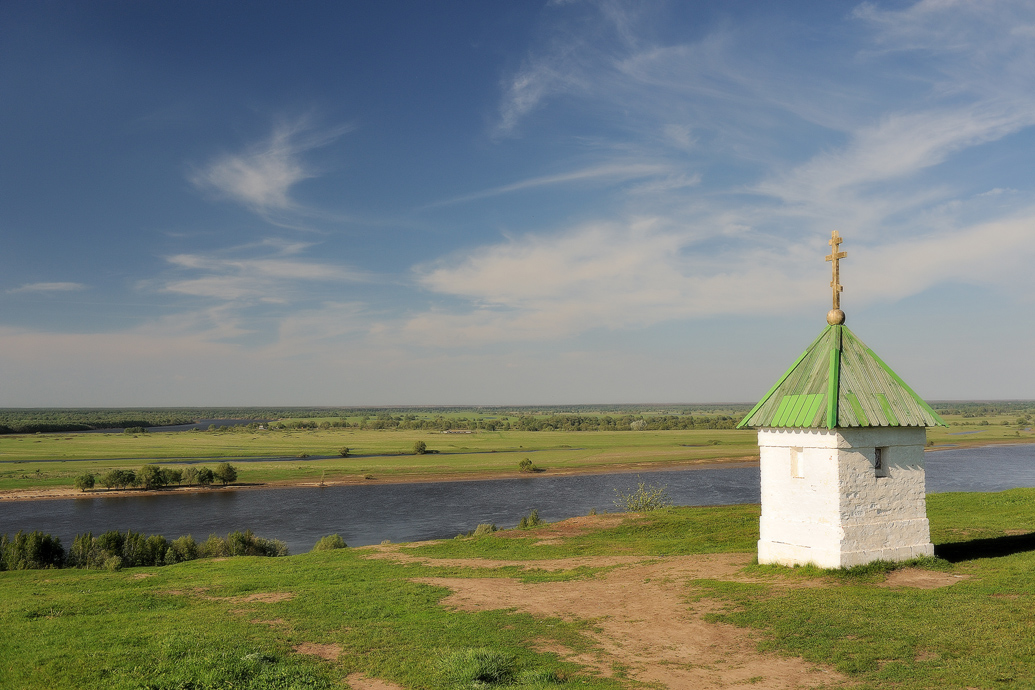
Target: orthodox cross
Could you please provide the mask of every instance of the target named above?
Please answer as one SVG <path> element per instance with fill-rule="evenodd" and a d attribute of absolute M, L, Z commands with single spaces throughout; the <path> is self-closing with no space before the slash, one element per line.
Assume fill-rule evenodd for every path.
<path fill-rule="evenodd" d="M 825 257 L 825 261 L 832 261 L 832 280 L 830 284 L 833 295 L 833 309 L 840 309 L 840 292 L 843 291 L 843 286 L 839 282 L 839 259 L 847 257 L 847 253 L 838 251 L 842 239 L 839 235 L 837 230 L 834 230 L 828 243 L 832 248 L 831 254 Z"/>

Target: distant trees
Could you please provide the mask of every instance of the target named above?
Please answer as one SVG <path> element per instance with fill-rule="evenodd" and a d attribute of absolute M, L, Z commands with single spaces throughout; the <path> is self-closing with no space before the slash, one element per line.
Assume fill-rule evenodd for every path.
<path fill-rule="evenodd" d="M 146 465 L 141 468 L 138 476 L 139 482 L 144 489 L 149 490 L 155 490 L 164 488 L 167 484 L 166 476 L 162 469 L 155 465 Z"/>
<path fill-rule="evenodd" d="M 108 489 L 117 488 L 123 489 L 136 484 L 136 474 L 132 470 L 116 469 L 112 469 L 102 475 L 100 479 L 101 483 Z"/>
<path fill-rule="evenodd" d="M 87 474 L 80 475 L 75 478 L 74 483 L 75 488 L 83 492 L 93 488 L 95 485 L 95 476 L 91 473 L 85 473 Z"/>
<path fill-rule="evenodd" d="M 214 478 L 222 482 L 223 486 L 236 481 L 238 476 L 236 468 L 232 465 L 226 462 L 223 462 L 218 464 L 216 468 L 213 472 Z"/>
<path fill-rule="evenodd" d="M 97 477 L 91 474 L 85 474 L 75 478 L 74 486 L 82 492 L 94 487 L 97 480 L 108 489 L 123 489 L 133 486 L 138 486 L 146 490 L 161 490 L 173 484 L 179 485 L 186 480 L 188 486 L 209 486 L 218 480 L 223 486 L 236 482 L 238 478 L 237 468 L 229 463 L 223 461 L 214 470 L 204 467 L 188 466 L 182 469 L 162 467 L 150 464 L 142 466 L 138 472 L 125 469 L 111 469 Z"/>

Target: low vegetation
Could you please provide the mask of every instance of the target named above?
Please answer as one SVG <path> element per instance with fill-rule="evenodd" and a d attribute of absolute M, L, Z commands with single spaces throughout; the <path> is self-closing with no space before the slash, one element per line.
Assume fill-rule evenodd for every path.
<path fill-rule="evenodd" d="M 39 531 L 27 532 L 20 531 L 11 538 L 6 534 L 0 535 L 0 571 L 56 569 L 64 568 L 120 570 L 125 567 L 164 566 L 197 559 L 248 555 L 273 557 L 289 555 L 287 546 L 281 540 L 270 540 L 255 536 L 251 531 L 229 533 L 225 538 L 213 534 L 199 545 L 190 534 L 170 541 L 161 535 L 146 536 L 129 530 L 124 534 L 113 530 L 95 537 L 90 533 L 76 535 L 68 552 L 64 549 L 59 538 Z"/>
<path fill-rule="evenodd" d="M 758 505 L 699 508 L 665 508 L 630 516 L 602 516 L 597 528 L 562 534 L 549 525 L 406 547 L 405 552 L 421 560 L 407 563 L 372 557 L 371 549 L 330 549 L 284 558 L 229 557 L 225 560 L 187 560 L 165 567 L 24 570 L 0 573 L 0 623 L 5 633 L 0 646 L 0 686 L 16 688 L 345 688 L 345 676 L 356 671 L 410 688 L 502 687 L 616 689 L 637 686 L 619 673 L 607 678 L 545 649 L 568 649 L 591 660 L 599 650 L 592 632 L 595 622 L 541 617 L 507 611 L 464 612 L 439 604 L 450 590 L 418 581 L 422 578 L 516 577 L 531 583 L 604 577 L 608 568 L 547 571 L 485 566 L 485 560 L 458 566 L 456 559 L 522 560 L 621 555 L 644 559 L 721 552 L 752 552 L 757 538 Z M 1035 587 L 1035 488 L 987 494 L 935 494 L 928 501 L 937 557 L 905 565 L 952 579 L 957 584 L 936 589 L 883 586 L 885 577 L 902 569 L 904 564 L 885 564 L 843 571 L 747 566 L 747 577 L 736 580 L 690 579 L 684 584 L 688 607 L 700 599 L 714 599 L 712 619 L 755 630 L 764 649 L 841 671 L 850 687 L 872 690 L 985 687 L 1029 687 L 1034 683 L 1031 593 Z M 41 535 L 35 537 L 38 553 L 46 552 Z"/>
<path fill-rule="evenodd" d="M 629 512 L 648 512 L 672 506 L 665 485 L 649 484 L 638 478 L 637 488 L 631 492 L 623 492 L 618 489 L 614 489 L 616 496 L 614 503 L 619 510 Z"/>

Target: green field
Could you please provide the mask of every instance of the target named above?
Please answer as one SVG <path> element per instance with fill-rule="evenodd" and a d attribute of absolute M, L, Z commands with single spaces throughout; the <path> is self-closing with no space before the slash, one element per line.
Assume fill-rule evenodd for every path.
<path fill-rule="evenodd" d="M 756 436 L 752 431 L 711 430 L 620 432 L 479 432 L 460 434 L 420 431 L 318 429 L 291 431 L 265 431 L 189 432 L 138 434 L 49 434 L 0 436 L 0 489 L 70 486 L 74 477 L 85 472 L 100 473 L 112 468 L 137 468 L 151 461 L 172 467 L 185 460 L 218 462 L 228 458 L 277 458 L 266 462 L 238 463 L 239 483 L 261 483 L 277 481 L 342 481 L 372 475 L 379 479 L 403 479 L 410 477 L 479 475 L 516 472 L 520 461 L 527 457 L 548 473 L 585 469 L 602 471 L 619 466 L 647 469 L 653 465 L 732 458 L 757 458 Z M 417 440 L 424 440 L 432 454 L 414 455 L 412 449 Z M 350 448 L 350 456 L 344 459 L 337 453 L 342 446 Z M 302 456 L 329 456 L 320 459 Z"/>
<path fill-rule="evenodd" d="M 129 434 L 48 433 L 0 435 L 0 490 L 69 487 L 75 476 L 88 472 L 99 474 L 113 468 L 136 469 L 149 462 L 175 467 L 187 462 L 216 463 L 237 458 L 270 458 L 266 461 L 239 463 L 239 483 L 371 481 L 363 477 L 393 481 L 430 477 L 459 478 L 513 473 L 525 457 L 548 473 L 648 469 L 676 463 L 692 463 L 722 460 L 755 460 L 758 456 L 754 431 L 717 428 L 652 431 L 492 431 L 480 429 L 467 433 L 444 433 L 436 430 L 355 428 L 357 424 L 377 425 L 378 417 L 285 418 L 278 422 L 289 428 Z M 1030 416 L 1024 409 L 999 411 L 975 408 L 942 415 L 951 426 L 928 429 L 929 446 L 933 449 L 996 443 L 1035 443 Z M 424 422 L 447 420 L 452 424 L 518 421 L 500 413 L 449 412 L 397 415 L 394 419 Z M 415 441 L 424 441 L 432 452 L 423 456 L 411 453 Z M 604 419 L 605 415 L 580 415 L 584 420 Z M 351 450 L 348 459 L 338 454 L 345 446 Z M 330 427 L 331 423 L 352 423 L 353 427 Z M 566 416 L 550 412 L 554 420 Z M 641 415 L 647 422 L 655 417 Z"/>
<path fill-rule="evenodd" d="M 616 555 L 642 558 L 751 551 L 757 537 L 758 506 L 665 509 L 579 534 L 542 541 L 550 527 L 420 545 L 405 552 L 432 560 L 424 565 L 369 558 L 372 549 L 345 549 L 278 558 L 239 557 L 117 572 L 70 570 L 0 572 L 0 688 L 343 688 L 345 675 L 357 671 L 411 688 L 477 687 L 458 675 L 458 662 L 479 653 L 508 662 L 513 674 L 497 688 L 642 688 L 623 674 L 618 662 L 610 679 L 545 649 L 558 646 L 592 657 L 600 652 L 591 633 L 602 621 L 540 617 L 503 610 L 468 613 L 439 605 L 448 588 L 414 581 L 421 577 L 514 578 L 527 582 L 592 583 L 617 567 L 523 570 L 514 566 L 464 566 L 438 558 L 546 559 Z M 1035 680 L 1035 610 L 1030 604 L 1035 580 L 1035 489 L 991 493 L 930 495 L 929 511 L 939 559 L 925 559 L 913 567 L 960 577 L 956 584 L 938 589 L 882 588 L 888 565 L 839 572 L 746 565 L 740 579 L 689 579 L 682 583 L 686 610 L 708 599 L 719 604 L 710 619 L 757 631 L 761 648 L 838 670 L 852 687 L 889 689 L 1031 687 Z M 301 645 L 336 645 L 329 661 L 291 651 Z"/>

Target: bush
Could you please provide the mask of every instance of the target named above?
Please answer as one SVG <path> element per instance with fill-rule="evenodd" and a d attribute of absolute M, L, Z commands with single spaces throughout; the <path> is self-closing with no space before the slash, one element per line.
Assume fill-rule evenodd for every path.
<path fill-rule="evenodd" d="M 350 453 L 350 448 L 346 447 L 341 447 L 338 452 L 341 457 L 345 458 L 349 457 Z"/>
<path fill-rule="evenodd" d="M 147 428 L 140 426 L 135 426 L 131 427 L 124 428 L 124 434 L 142 434 L 147 433 Z"/>
<path fill-rule="evenodd" d="M 322 551 L 346 548 L 348 546 L 343 539 L 337 534 L 324 536 L 316 543 L 312 550 L 315 551 Z"/>
<path fill-rule="evenodd" d="M 269 540 L 255 536 L 250 530 L 243 532 L 231 532 L 225 539 L 213 534 L 197 548 L 201 557 L 258 556 L 264 556 L 273 557 L 290 555 L 285 543 L 279 540 Z"/>
<path fill-rule="evenodd" d="M 91 473 L 86 473 L 75 478 L 74 483 L 75 488 L 83 492 L 93 488 L 95 484 L 95 476 Z"/>
<path fill-rule="evenodd" d="M 540 468 L 533 464 L 529 458 L 526 458 L 519 462 L 519 471 L 524 472 L 538 472 L 542 471 Z"/>
<path fill-rule="evenodd" d="M 168 565 L 171 553 L 173 562 L 182 562 L 197 559 L 199 556 L 199 546 L 191 535 L 186 535 L 172 541 L 169 545 L 165 558 Z"/>
<path fill-rule="evenodd" d="M 518 527 L 525 530 L 545 523 L 539 517 L 537 509 L 533 509 L 528 516 L 522 517 Z"/>
<path fill-rule="evenodd" d="M 445 676 L 454 684 L 468 686 L 478 686 L 488 684 L 507 684 L 513 679 L 515 668 L 515 658 L 511 655 L 498 651 L 482 648 L 477 649 L 466 649 L 449 655 L 442 660 L 442 669 Z"/>
<path fill-rule="evenodd" d="M 479 524 L 473 533 L 473 536 L 477 537 L 491 534 L 498 530 L 495 524 L 486 524 L 482 523 L 484 524 Z"/>
<path fill-rule="evenodd" d="M 226 462 L 221 462 L 216 468 L 213 473 L 214 477 L 222 482 L 223 486 L 236 481 L 238 476 L 236 467 Z"/>
<path fill-rule="evenodd" d="M 616 496 L 614 503 L 616 507 L 627 512 L 648 512 L 667 507 L 671 505 L 665 486 L 656 486 L 639 480 L 637 489 L 631 493 L 625 494 L 614 488 Z"/>
<path fill-rule="evenodd" d="M 415 441 L 413 448 L 413 454 L 418 455 L 424 455 L 427 451 L 427 447 L 425 441 Z"/>
<path fill-rule="evenodd" d="M 103 568 L 112 572 L 120 571 L 123 566 L 123 559 L 118 556 L 112 556 L 104 562 Z"/>

